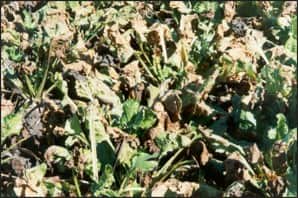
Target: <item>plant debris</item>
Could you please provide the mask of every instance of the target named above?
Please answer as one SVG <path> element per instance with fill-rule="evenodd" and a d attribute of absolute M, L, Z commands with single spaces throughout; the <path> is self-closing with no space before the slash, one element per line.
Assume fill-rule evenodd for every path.
<path fill-rule="evenodd" d="M 12 196 L 99 197 L 192 197 L 297 197 L 297 2 L 291 1 L 181 1 L 159 2 L 109 1 L 56 1 L 16 2 L 2 1 L 1 6 L 1 186 L 0 195 L 4 197 Z"/>

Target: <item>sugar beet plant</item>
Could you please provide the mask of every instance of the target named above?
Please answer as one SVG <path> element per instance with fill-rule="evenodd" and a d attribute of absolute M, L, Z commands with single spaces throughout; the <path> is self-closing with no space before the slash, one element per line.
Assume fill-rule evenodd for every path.
<path fill-rule="evenodd" d="M 148 2 L 116 1 L 18 2 L 2 1 L 1 6 L 1 79 L 1 196 L 41 196 L 151 197 L 160 196 L 181 197 L 297 197 L 297 3 L 293 1 L 227 1 L 223 2 L 207 1 L 198 2 L 190 1 Z"/>

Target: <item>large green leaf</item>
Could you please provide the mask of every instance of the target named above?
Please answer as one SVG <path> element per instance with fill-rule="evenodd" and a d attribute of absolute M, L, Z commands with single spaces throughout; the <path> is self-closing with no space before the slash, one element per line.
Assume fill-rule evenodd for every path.
<path fill-rule="evenodd" d="M 123 105 L 123 111 L 122 115 L 120 119 L 120 125 L 123 129 L 127 129 L 128 132 L 136 133 L 140 130 L 146 130 L 150 128 L 155 124 L 156 120 L 156 116 L 154 112 L 150 109 L 146 107 L 140 107 L 139 102 L 134 100 L 128 99 L 130 100 L 125 101 Z"/>
<path fill-rule="evenodd" d="M 142 110 L 137 113 L 129 123 L 129 125 L 133 128 L 137 129 L 141 129 L 145 130 L 148 129 L 154 125 L 156 121 L 156 119 L 155 115 L 153 111 L 147 108 L 143 108 Z"/>
<path fill-rule="evenodd" d="M 120 120 L 120 124 L 125 126 L 126 125 L 128 124 L 134 115 L 136 115 L 139 110 L 140 105 L 138 104 L 140 103 L 134 100 L 128 99 L 130 100 L 125 101 L 123 104 L 123 113 Z"/>
<path fill-rule="evenodd" d="M 150 171 L 157 167 L 158 163 L 158 162 L 153 159 L 157 157 L 157 153 L 152 155 L 146 153 L 140 152 L 133 158 L 132 163 L 132 169 L 137 170 L 144 172 Z"/>

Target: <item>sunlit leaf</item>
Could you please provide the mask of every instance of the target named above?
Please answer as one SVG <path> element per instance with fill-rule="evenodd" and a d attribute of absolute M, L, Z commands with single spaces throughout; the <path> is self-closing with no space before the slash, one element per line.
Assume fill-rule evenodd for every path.
<path fill-rule="evenodd" d="M 23 127 L 23 122 L 24 112 L 22 111 L 20 111 L 16 113 L 12 113 L 4 117 L 3 120 L 1 118 L 1 143 L 3 143 L 6 138 L 12 135 L 18 135 Z"/>

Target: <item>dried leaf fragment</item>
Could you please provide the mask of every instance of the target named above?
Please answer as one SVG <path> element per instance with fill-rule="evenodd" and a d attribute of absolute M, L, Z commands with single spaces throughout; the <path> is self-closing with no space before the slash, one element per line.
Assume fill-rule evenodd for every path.
<path fill-rule="evenodd" d="M 178 180 L 173 178 L 174 179 L 168 179 L 167 181 L 158 183 L 154 186 L 152 191 L 151 194 L 152 197 L 163 197 L 168 195 L 169 196 L 173 196 L 173 195 L 177 196 L 190 197 L 200 186 L 199 184 L 192 182 L 182 182 Z"/>

